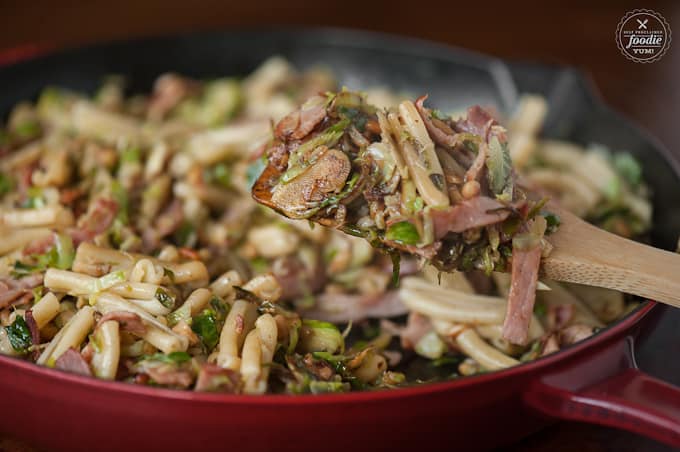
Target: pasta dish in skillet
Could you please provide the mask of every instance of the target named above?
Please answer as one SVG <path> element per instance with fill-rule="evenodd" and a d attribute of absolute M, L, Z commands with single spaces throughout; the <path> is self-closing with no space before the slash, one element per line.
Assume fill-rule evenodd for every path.
<path fill-rule="evenodd" d="M 513 116 L 504 119 L 481 108 L 444 114 L 384 89 L 370 89 L 364 97 L 338 88 L 331 74 L 321 68 L 299 72 L 281 58 L 272 58 L 243 80 L 228 78 L 200 81 L 174 74 L 160 75 L 149 95 L 126 95 L 124 80 L 112 76 L 93 96 L 47 86 L 36 102 L 17 104 L 0 133 L 0 216 L 4 239 L 0 243 L 0 352 L 46 366 L 94 377 L 163 387 L 236 393 L 317 393 L 403 386 L 497 370 L 549 354 L 589 336 L 629 312 L 635 304 L 618 292 L 541 280 L 523 294 L 537 300 L 520 325 L 503 326 L 511 288 L 508 261 L 516 241 L 525 241 L 526 249 L 547 252 L 541 236 L 560 223 L 541 201 L 548 197 L 599 226 L 628 237 L 641 237 L 650 227 L 651 208 L 639 165 L 628 153 L 610 153 L 606 148 L 539 139 L 538 135 L 547 107 L 542 97 L 524 96 Z M 424 133 L 430 138 L 431 173 L 399 185 L 399 205 L 415 213 L 441 202 L 461 205 L 480 190 L 513 204 L 513 210 L 494 205 L 505 226 L 518 217 L 524 230 L 504 231 L 488 223 L 470 223 L 458 231 L 459 254 L 445 256 L 428 246 L 445 236 L 436 225 L 405 221 L 394 210 L 373 208 L 364 225 L 378 226 L 391 255 L 376 251 L 368 241 L 325 227 L 283 217 L 253 201 L 249 192 L 266 167 L 276 144 L 306 140 L 322 162 L 331 160 L 333 147 L 344 142 L 378 162 L 385 181 L 410 165 L 389 158 L 389 145 L 408 149 L 409 138 Z M 342 214 L 326 205 L 299 203 L 300 184 L 310 169 L 286 164 L 281 176 L 288 178 L 275 202 L 294 218 L 325 218 L 330 227 Z M 336 162 L 325 167 L 330 180 L 342 174 L 341 185 L 331 187 L 337 199 L 351 195 L 361 175 Z M 466 146 L 465 162 L 445 157 L 446 138 L 436 132 L 465 122 L 469 127 L 454 146 Z M 517 181 L 544 196 L 523 204 L 509 187 Z M 309 108 L 322 106 L 343 114 L 330 123 L 315 122 Z M 395 250 L 418 247 L 423 259 L 403 256 L 394 276 Z M 477 128 L 479 116 L 490 127 L 482 142 Z M 491 179 L 465 173 L 475 169 L 493 174 Z M 512 176 L 508 156 L 518 172 Z"/>

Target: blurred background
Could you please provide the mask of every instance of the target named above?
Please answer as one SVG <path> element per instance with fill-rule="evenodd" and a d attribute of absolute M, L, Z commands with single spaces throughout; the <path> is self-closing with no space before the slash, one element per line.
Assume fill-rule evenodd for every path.
<path fill-rule="evenodd" d="M 618 22 L 628 11 L 641 8 L 653 9 L 662 14 L 676 32 L 680 31 L 680 1 L 626 0 L 575 1 L 563 2 L 516 1 L 420 2 L 394 0 L 389 2 L 345 0 L 332 2 L 313 2 L 302 0 L 271 1 L 259 0 L 236 1 L 232 0 L 119 0 L 115 1 L 39 0 L 30 1 L 0 0 L 0 50 L 37 43 L 60 47 L 97 42 L 196 30 L 243 27 L 289 25 L 351 27 L 419 37 L 502 57 L 576 66 L 589 73 L 606 101 L 648 129 L 680 157 L 680 135 L 676 126 L 680 111 L 680 53 L 675 42 L 660 61 L 649 64 L 634 63 L 626 59 L 616 47 L 614 36 Z"/>
<path fill-rule="evenodd" d="M 391 2 L 347 0 L 323 3 L 300 0 L 277 1 L 249 0 L 242 2 L 227 0 L 128 0 L 106 1 L 44 0 L 22 1 L 0 0 L 0 55 L 17 55 L 12 49 L 30 48 L 35 45 L 62 48 L 113 40 L 201 30 L 285 26 L 326 26 L 358 28 L 428 39 L 509 59 L 575 66 L 588 74 L 606 102 L 647 129 L 680 159 L 680 134 L 678 130 L 680 110 L 680 36 L 660 61 L 649 64 L 634 63 L 626 59 L 616 47 L 615 33 L 618 22 L 628 11 L 641 8 L 653 9 L 663 15 L 673 30 L 680 34 L 680 1 L 609 1 L 531 2 L 527 1 L 411 2 L 395 0 Z M 563 450 L 600 451 L 640 451 L 669 450 L 660 445 L 633 435 L 599 427 L 562 423 L 546 430 L 511 448 L 515 451 Z M 663 376 L 663 363 L 642 361 L 642 368 Z M 4 438 L 0 443 L 0 450 L 32 450 Z M 668 357 L 673 344 L 668 344 Z"/>

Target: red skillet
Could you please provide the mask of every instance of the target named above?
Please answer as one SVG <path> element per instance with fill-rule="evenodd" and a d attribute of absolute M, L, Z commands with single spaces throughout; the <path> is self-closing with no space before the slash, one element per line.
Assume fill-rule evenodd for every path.
<path fill-rule="evenodd" d="M 46 450 L 288 450 L 415 449 L 431 443 L 447 444 L 460 450 L 485 449 L 515 441 L 561 418 L 624 428 L 680 448 L 680 389 L 637 370 L 633 356 L 634 342 L 642 330 L 650 331 L 661 313 L 655 303 L 647 302 L 620 322 L 589 339 L 556 354 L 506 370 L 447 382 L 391 391 L 315 396 L 235 396 L 174 391 L 103 381 L 66 374 L 0 355 L 0 385 L 3 413 L 0 431 Z M 143 90 L 158 73 L 171 69 L 197 76 L 246 72 L 271 53 L 282 53 L 300 67 L 323 59 L 349 84 L 383 82 L 397 89 L 425 85 L 436 100 L 445 93 L 465 104 L 471 96 L 507 108 L 516 94 L 511 73 L 497 61 L 421 42 L 340 30 L 217 33 L 112 44 L 56 54 L 0 68 L 0 84 L 7 89 L 0 97 L 0 113 L 4 114 L 17 100 L 34 96 L 43 85 L 60 84 L 79 89 L 93 89 L 103 75 L 114 72 L 129 75 Z M 515 64 L 511 72 L 520 89 L 544 93 L 556 115 L 549 116 L 545 133 L 584 142 L 597 141 L 616 149 L 625 148 L 644 159 L 646 175 L 655 191 L 656 226 L 651 238 L 657 246 L 670 247 L 680 226 L 680 221 L 672 210 L 680 205 L 679 174 L 660 147 L 593 98 L 582 78 L 570 70 Z M 25 56 L 22 52 L 0 55 L 0 62 L 15 62 L 37 51 L 31 47 Z M 663 340 L 680 342 L 676 331 Z"/>

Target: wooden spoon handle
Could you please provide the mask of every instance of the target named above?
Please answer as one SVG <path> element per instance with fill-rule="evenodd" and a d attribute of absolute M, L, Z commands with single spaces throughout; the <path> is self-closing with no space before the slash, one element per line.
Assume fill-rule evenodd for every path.
<path fill-rule="evenodd" d="M 542 263 L 542 274 L 551 279 L 612 289 L 680 307 L 680 255 L 641 244 L 612 234 L 589 224 L 574 215 L 560 209 L 559 215 L 563 223 L 555 234 L 548 236 L 548 241 L 555 247 L 551 253 Z"/>

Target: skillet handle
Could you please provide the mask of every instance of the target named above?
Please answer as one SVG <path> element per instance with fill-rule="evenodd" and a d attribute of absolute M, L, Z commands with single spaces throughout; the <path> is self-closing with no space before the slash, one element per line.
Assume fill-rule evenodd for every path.
<path fill-rule="evenodd" d="M 628 430 L 654 439 L 675 447 L 680 447 L 680 388 L 674 386 L 650 376 L 636 368 L 629 367 L 590 386 L 577 390 L 568 390 L 542 380 L 535 381 L 523 397 L 529 406 L 546 415 L 559 419 L 592 423 Z"/>

